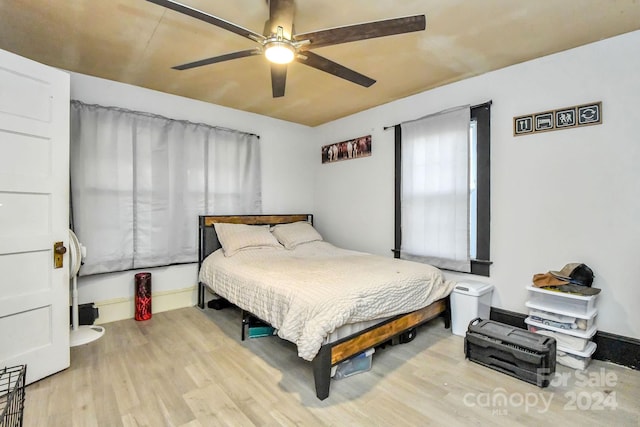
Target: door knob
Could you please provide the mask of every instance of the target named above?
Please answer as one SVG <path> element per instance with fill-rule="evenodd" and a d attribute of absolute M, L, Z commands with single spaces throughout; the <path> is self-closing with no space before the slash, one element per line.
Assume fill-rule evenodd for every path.
<path fill-rule="evenodd" d="M 63 266 L 63 255 L 67 252 L 67 248 L 64 246 L 63 242 L 59 241 L 61 242 L 55 242 L 53 247 L 54 263 L 54 268 L 62 268 Z"/>

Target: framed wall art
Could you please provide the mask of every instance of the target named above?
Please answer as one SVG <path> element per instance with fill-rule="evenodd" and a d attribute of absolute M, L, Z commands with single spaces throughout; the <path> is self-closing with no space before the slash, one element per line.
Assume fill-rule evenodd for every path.
<path fill-rule="evenodd" d="M 602 124 L 602 102 L 595 102 L 593 103 L 585 104 L 548 111 L 520 116 L 513 118 L 513 132 L 514 136 L 519 136 L 534 133 L 572 128 L 590 125 Z"/>
<path fill-rule="evenodd" d="M 357 138 L 322 146 L 321 153 L 322 163 L 330 163 L 338 161 L 347 160 L 358 158 L 371 156 L 371 148 L 372 146 L 371 135 L 368 135 Z"/>

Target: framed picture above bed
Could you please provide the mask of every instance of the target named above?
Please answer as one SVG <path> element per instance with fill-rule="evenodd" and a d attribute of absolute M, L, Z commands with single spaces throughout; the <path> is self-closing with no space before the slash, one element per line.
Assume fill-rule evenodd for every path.
<path fill-rule="evenodd" d="M 321 152 L 322 163 L 332 163 L 338 161 L 346 160 L 371 156 L 371 148 L 372 146 L 371 135 L 368 135 L 357 138 L 323 146 Z"/>

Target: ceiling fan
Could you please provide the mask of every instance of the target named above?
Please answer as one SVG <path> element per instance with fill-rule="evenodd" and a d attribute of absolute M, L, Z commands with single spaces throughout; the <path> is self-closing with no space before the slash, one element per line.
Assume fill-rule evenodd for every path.
<path fill-rule="evenodd" d="M 266 22 L 263 34 L 259 34 L 220 18 L 172 0 L 146 0 L 156 4 L 214 25 L 256 42 L 259 46 L 252 49 L 243 50 L 179 65 L 171 68 L 178 70 L 184 70 L 234 59 L 264 54 L 271 63 L 272 94 L 274 98 L 284 96 L 286 80 L 287 64 L 293 61 L 306 65 L 368 88 L 377 81 L 371 78 L 314 53 L 310 49 L 361 40 L 425 30 L 426 26 L 425 14 L 403 17 L 295 34 L 293 25 L 295 6 L 294 0 L 267 0 L 269 7 L 269 18 Z"/>

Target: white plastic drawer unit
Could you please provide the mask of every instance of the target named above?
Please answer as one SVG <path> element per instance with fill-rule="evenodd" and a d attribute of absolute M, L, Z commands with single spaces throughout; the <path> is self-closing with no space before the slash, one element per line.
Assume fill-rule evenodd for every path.
<path fill-rule="evenodd" d="M 565 329 L 557 327 L 537 321 L 533 319 L 530 316 L 525 319 L 525 323 L 528 325 L 543 329 L 549 330 L 562 333 L 568 335 L 581 338 L 590 339 L 594 336 L 597 330 L 595 324 L 586 330 L 576 329 Z"/>
<path fill-rule="evenodd" d="M 529 301 L 524 304 L 529 308 L 529 316 L 534 322 L 541 323 L 547 326 L 554 326 L 561 329 L 567 329 L 567 327 L 560 322 L 554 321 L 554 318 L 561 317 L 571 319 L 575 319 L 571 328 L 573 330 L 577 328 L 578 332 L 591 330 L 596 328 L 597 309 L 592 310 L 586 314 L 574 314 L 558 313 L 557 311 L 551 312 L 546 306 Z"/>
<path fill-rule="evenodd" d="M 580 352 L 585 350 L 591 341 L 592 336 L 580 337 L 571 335 L 558 331 L 553 331 L 536 325 L 529 322 L 527 325 L 528 331 L 548 336 L 556 339 L 557 347 L 562 347 L 571 350 Z"/>
<path fill-rule="evenodd" d="M 588 319 L 592 319 L 597 312 L 595 305 L 598 295 L 586 296 L 573 294 L 557 291 L 551 291 L 531 286 L 527 286 L 530 295 L 527 306 L 564 315 Z"/>
<path fill-rule="evenodd" d="M 593 353 L 596 351 L 597 345 L 593 342 L 590 341 L 583 351 L 576 351 L 569 348 L 565 348 L 561 346 L 557 346 L 556 361 L 561 364 L 574 369 L 583 370 L 587 368 L 591 361 Z"/>

